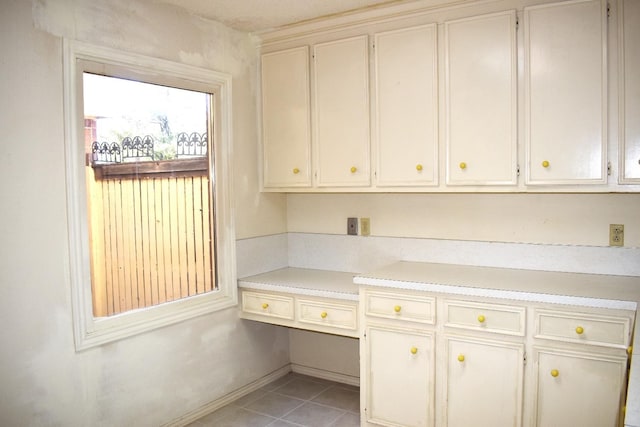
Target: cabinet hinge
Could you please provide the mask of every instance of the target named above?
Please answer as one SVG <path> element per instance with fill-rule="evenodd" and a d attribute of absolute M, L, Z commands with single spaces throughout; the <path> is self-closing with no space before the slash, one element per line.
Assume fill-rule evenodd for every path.
<path fill-rule="evenodd" d="M 526 365 L 527 363 L 527 355 L 525 352 L 523 355 L 523 364 Z"/>
<path fill-rule="evenodd" d="M 611 176 L 612 170 L 611 162 L 608 162 L 607 165 L 607 175 L 610 176 Z"/>
<path fill-rule="evenodd" d="M 606 12 L 607 12 L 607 16 L 609 19 L 611 15 L 610 14 L 610 5 L 611 4 L 607 3 L 607 7 Z"/>
<path fill-rule="evenodd" d="M 515 27 L 517 32 L 519 29 L 519 20 L 520 19 L 516 18 Z"/>
<path fill-rule="evenodd" d="M 517 175 L 519 178 L 520 174 L 520 167 L 521 166 L 517 165 Z"/>

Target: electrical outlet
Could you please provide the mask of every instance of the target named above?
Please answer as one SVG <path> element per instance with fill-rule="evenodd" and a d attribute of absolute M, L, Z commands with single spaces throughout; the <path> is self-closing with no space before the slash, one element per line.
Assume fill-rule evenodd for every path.
<path fill-rule="evenodd" d="M 624 246 L 624 224 L 610 224 L 609 241 L 609 246 Z"/>
<path fill-rule="evenodd" d="M 347 218 L 347 234 L 350 235 L 357 235 L 358 233 L 358 219 L 353 217 L 349 217 L 351 218 Z"/>
<path fill-rule="evenodd" d="M 369 236 L 370 234 L 370 218 L 360 218 L 360 234 L 363 236 Z"/>

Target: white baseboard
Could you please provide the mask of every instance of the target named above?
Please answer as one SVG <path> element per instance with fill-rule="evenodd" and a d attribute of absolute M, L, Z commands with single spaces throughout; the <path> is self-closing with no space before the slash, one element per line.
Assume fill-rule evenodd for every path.
<path fill-rule="evenodd" d="M 301 365 L 291 363 L 293 364 L 290 365 L 293 372 L 310 376 L 328 380 L 351 385 L 358 386 L 360 382 L 358 377 L 353 376 L 329 371 Z"/>
<path fill-rule="evenodd" d="M 288 364 L 265 376 L 242 387 L 220 398 L 206 404 L 170 422 L 163 425 L 162 427 L 183 427 L 215 411 L 240 398 L 278 379 L 292 371 L 292 365 Z"/>

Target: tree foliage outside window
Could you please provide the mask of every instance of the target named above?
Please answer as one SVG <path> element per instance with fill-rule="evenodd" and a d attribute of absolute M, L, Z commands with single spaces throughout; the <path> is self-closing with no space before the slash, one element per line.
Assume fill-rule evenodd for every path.
<path fill-rule="evenodd" d="M 96 126 L 95 139 L 102 142 L 121 142 L 125 137 L 144 136 L 151 136 L 155 142 L 153 160 L 168 160 L 176 158 L 176 140 L 178 133 L 185 132 L 189 134 L 195 132 L 202 134 L 207 132 L 208 99 L 205 93 L 122 79 L 89 73 L 84 73 L 83 78 L 84 104 L 84 117 L 93 120 Z"/>

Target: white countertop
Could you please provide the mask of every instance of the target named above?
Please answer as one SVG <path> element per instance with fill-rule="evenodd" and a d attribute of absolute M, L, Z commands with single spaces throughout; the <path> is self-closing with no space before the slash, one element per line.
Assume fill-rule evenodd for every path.
<path fill-rule="evenodd" d="M 473 296 L 489 297 L 545 303 L 563 304 L 592 307 L 635 310 L 640 299 L 640 277 L 599 275 L 496 268 L 415 262 L 399 262 L 375 271 L 358 275 L 354 279 L 354 283 L 376 286 Z"/>
<path fill-rule="evenodd" d="M 266 273 L 239 279 L 238 283 L 240 288 L 273 291 L 347 300 L 358 301 L 358 285 L 353 280 L 355 274 L 351 273 L 320 270 L 293 268 L 285 268 Z"/>

